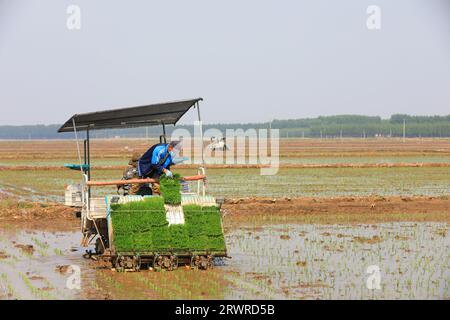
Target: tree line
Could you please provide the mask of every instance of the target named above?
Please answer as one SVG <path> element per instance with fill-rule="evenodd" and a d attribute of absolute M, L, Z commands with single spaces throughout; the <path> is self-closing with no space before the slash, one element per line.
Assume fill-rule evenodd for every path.
<path fill-rule="evenodd" d="M 242 129 L 246 130 L 251 128 L 258 129 L 266 128 L 279 129 L 281 137 L 312 137 L 316 138 L 355 137 L 402 137 L 404 133 L 406 137 L 450 137 L 450 115 L 444 116 L 415 116 L 403 114 L 394 114 L 388 119 L 383 119 L 378 116 L 348 115 L 322 116 L 315 118 L 276 120 L 265 123 L 206 124 L 204 126 L 204 130 L 211 128 L 219 129 L 225 134 L 225 129 Z M 57 133 L 60 124 L 50 125 L 6 126 L 0 126 L 0 139 L 70 139 L 74 137 L 73 133 Z M 92 138 L 136 137 L 158 137 L 163 130 L 159 125 L 155 127 L 92 131 Z M 176 126 L 189 130 L 193 134 L 193 125 Z M 167 126 L 167 133 L 171 134 L 174 126 Z"/>
<path fill-rule="evenodd" d="M 322 116 L 312 119 L 282 120 L 274 120 L 271 127 L 280 129 L 282 136 L 299 137 L 299 136 L 312 137 L 375 137 L 379 136 L 386 137 L 402 137 L 403 133 L 407 137 L 450 137 L 450 115 L 444 116 L 414 116 L 403 114 L 396 114 L 387 119 L 383 119 L 379 117 L 352 115 Z"/>

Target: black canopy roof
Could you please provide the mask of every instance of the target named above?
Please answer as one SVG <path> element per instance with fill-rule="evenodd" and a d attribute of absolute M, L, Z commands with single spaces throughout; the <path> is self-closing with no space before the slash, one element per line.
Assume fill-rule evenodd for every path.
<path fill-rule="evenodd" d="M 164 124 L 176 124 L 185 113 L 199 101 L 203 100 L 201 97 L 196 99 L 184 100 L 140 106 L 115 109 L 90 113 L 76 114 L 69 119 L 57 132 L 74 132 L 74 127 L 73 122 L 75 121 L 76 131 L 92 130 L 118 128 L 124 128 L 144 126 L 150 126 Z"/>

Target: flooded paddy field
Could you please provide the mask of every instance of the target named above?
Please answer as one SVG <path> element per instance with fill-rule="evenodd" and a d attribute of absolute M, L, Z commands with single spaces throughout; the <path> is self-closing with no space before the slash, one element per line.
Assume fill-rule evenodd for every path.
<path fill-rule="evenodd" d="M 282 200 L 260 199 L 256 200 L 228 199 L 223 206 L 225 236 L 230 259 L 217 260 L 214 270 L 196 271 L 181 267 L 172 272 L 149 271 L 118 273 L 82 256 L 88 248 L 80 248 L 79 220 L 61 205 L 40 205 L 2 200 L 0 219 L 0 299 L 254 299 L 420 299 L 449 299 L 449 200 L 442 198 L 375 198 L 300 199 Z M 380 290 L 367 289 L 368 268 L 375 265 L 379 268 Z M 73 277 L 79 269 L 80 289 L 74 288 Z"/>
<path fill-rule="evenodd" d="M 385 196 L 403 195 L 408 196 L 424 195 L 431 196 L 450 195 L 450 139 L 408 139 L 404 142 L 399 139 L 280 139 L 280 159 L 281 167 L 276 176 L 260 176 L 260 169 L 235 166 L 218 168 L 208 168 L 208 192 L 217 197 L 297 197 L 312 196 L 316 197 L 380 195 Z M 39 201 L 62 201 L 64 185 L 76 183 L 81 180 L 78 172 L 62 168 L 65 163 L 78 163 L 75 140 L 39 141 L 0 141 L 0 189 L 18 196 Z M 93 164 L 92 179 L 97 180 L 120 179 L 133 152 L 143 152 L 157 140 L 135 139 L 94 139 L 91 144 Z M 173 169 L 184 176 L 196 174 L 196 165 L 185 166 Z M 111 192 L 111 188 L 99 188 L 97 194 L 103 195 Z M 397 167 L 376 167 L 388 164 L 397 165 Z M 316 168 L 300 167 L 305 165 L 320 166 Z M 365 163 L 370 167 L 356 167 Z M 350 167 L 338 167 L 346 164 Z M 234 150 L 236 155 L 240 150 Z"/>
<path fill-rule="evenodd" d="M 333 139 L 324 139 L 280 138 L 280 156 L 286 158 L 305 158 L 314 159 L 332 157 L 337 159 L 349 157 L 364 157 L 368 158 L 377 157 L 418 157 L 448 157 L 450 153 L 450 138 L 426 138 L 422 139 L 408 138 L 404 141 L 398 138 L 364 139 L 353 138 Z M 26 164 L 37 165 L 41 163 L 46 165 L 54 163 L 57 159 L 77 161 L 76 148 L 76 142 L 72 140 L 0 140 L 0 164 Z M 99 163 L 110 163 L 119 159 L 129 159 L 133 152 L 144 152 L 151 145 L 160 141 L 154 138 L 145 139 L 141 138 L 131 139 L 124 138 L 118 139 L 98 139 L 94 136 L 92 140 L 91 149 L 93 159 Z M 243 147 L 235 145 L 235 152 L 241 152 Z"/>
<path fill-rule="evenodd" d="M 381 195 L 386 196 L 404 195 L 415 196 L 421 195 L 434 196 L 448 195 L 450 191 L 450 167 L 415 167 L 413 168 L 320 168 L 280 169 L 276 176 L 260 176 L 260 169 L 208 169 L 208 192 L 217 197 L 286 197 L 312 196 L 316 197 Z M 23 171 L 0 171 L 0 188 L 6 191 L 38 200 L 48 199 L 62 201 L 64 185 L 76 183 L 80 178 L 79 172 L 64 170 L 25 170 Z M 119 179 L 122 175 L 122 170 L 94 170 L 92 176 L 93 180 L 106 180 Z M 195 169 L 177 169 L 176 172 L 185 175 L 197 174 Z M 96 195 L 103 195 L 111 193 L 111 188 L 96 188 Z"/>
<path fill-rule="evenodd" d="M 137 273 L 120 273 L 102 268 L 93 261 L 83 258 L 84 249 L 79 247 L 79 234 L 76 230 L 56 231 L 36 230 L 3 225 L 0 230 L 0 299 L 7 299 L 450 299 L 450 240 L 448 223 L 434 222 L 397 222 L 391 223 L 346 225 L 342 224 L 259 224 L 227 228 L 226 238 L 229 255 L 233 258 L 216 261 L 216 267 L 209 271 L 194 271 L 182 267 L 172 272 L 158 272 L 143 270 Z M 380 290 L 369 290 L 367 286 L 369 266 L 379 266 Z M 67 287 L 75 271 L 69 269 L 74 265 L 80 269 L 80 289 Z"/>
<path fill-rule="evenodd" d="M 71 231 L 45 231 L 11 225 L 2 225 L 0 232 L 0 299 L 82 299 L 87 297 L 86 293 L 80 290 L 70 290 L 67 286 L 69 275 L 77 271 L 69 268 L 73 265 L 79 266 L 85 282 L 95 276 L 95 272 L 82 257 L 83 251 L 77 245 L 79 241 L 79 233 L 78 229 Z"/>
<path fill-rule="evenodd" d="M 233 231 L 228 237 L 234 241 L 230 245 L 234 261 L 225 267 L 244 277 L 244 283 L 251 283 L 253 295 L 258 298 L 327 299 L 448 299 L 450 295 L 450 262 L 449 258 L 450 240 L 448 225 L 444 223 L 406 223 L 343 225 L 275 225 L 247 232 Z M 378 266 L 380 273 L 380 289 L 369 290 L 366 284 L 370 275 L 367 271 L 370 266 Z M 248 299 L 247 287 L 227 295 L 230 298 Z"/>
<path fill-rule="evenodd" d="M 409 164 L 413 163 L 424 164 L 450 164 L 450 139 L 408 139 L 404 142 L 400 139 L 319 139 L 281 138 L 279 148 L 280 165 L 308 165 L 371 164 Z M 0 140 L 0 167 L 57 167 L 61 168 L 64 163 L 78 163 L 79 160 L 76 153 L 76 144 L 74 140 L 32 140 L 16 141 Z M 159 140 L 151 139 L 93 139 L 91 145 L 92 165 L 99 167 L 116 167 L 125 166 L 134 152 L 142 153 Z M 226 152 L 227 157 L 243 154 L 247 147 L 236 145 Z M 207 160 L 216 153 L 212 155 L 205 142 L 205 156 Z"/>
<path fill-rule="evenodd" d="M 329 167 L 281 167 L 276 176 L 261 176 L 258 168 L 229 167 L 207 169 L 208 179 L 207 193 L 226 199 L 222 209 L 227 246 L 231 259 L 217 260 L 214 270 L 196 271 L 181 267 L 172 272 L 148 271 L 119 273 L 103 267 L 91 259 L 82 258 L 87 248 L 80 248 L 79 220 L 74 218 L 74 211 L 62 206 L 65 185 L 80 182 L 80 173 L 62 168 L 64 163 L 77 163 L 74 141 L 0 141 L 0 299 L 295 299 L 450 299 L 449 280 L 450 167 L 437 165 L 410 167 L 401 164 L 421 163 L 440 164 L 450 162 L 450 139 L 409 139 L 404 143 L 398 139 L 352 139 L 336 140 L 282 139 L 280 147 L 281 164 L 337 165 Z M 121 179 L 123 169 L 132 153 L 145 150 L 152 142 L 142 139 L 92 140 L 94 166 L 111 166 L 92 170 L 93 180 Z M 339 164 L 361 164 L 398 163 L 398 167 L 338 167 Z M 196 169 L 180 166 L 174 171 L 183 175 L 195 175 Z M 93 195 L 115 194 L 115 188 L 98 188 Z M 376 275 L 375 282 L 370 283 L 380 288 L 372 290 L 367 287 L 367 281 Z M 78 269 L 80 276 L 80 290 L 72 280 Z"/>
<path fill-rule="evenodd" d="M 344 156 L 330 155 L 301 155 L 287 156 L 281 155 L 280 160 L 280 165 L 296 165 L 294 164 L 303 165 L 327 165 L 354 164 L 358 165 L 365 164 L 397 164 L 406 163 L 429 164 L 446 164 L 450 163 L 450 154 L 441 153 L 433 154 L 428 153 L 408 155 L 397 155 L 389 153 L 385 155 L 380 154 L 371 156 L 363 155 L 348 155 Z M 37 159 L 0 159 L 0 166 L 7 167 L 15 166 L 38 167 L 54 167 L 64 163 L 76 163 L 80 160 L 76 156 L 53 159 L 44 159 L 37 161 Z M 117 167 L 122 166 L 128 162 L 128 155 L 126 152 L 114 158 L 102 158 L 93 160 L 92 165 L 99 167 Z"/>

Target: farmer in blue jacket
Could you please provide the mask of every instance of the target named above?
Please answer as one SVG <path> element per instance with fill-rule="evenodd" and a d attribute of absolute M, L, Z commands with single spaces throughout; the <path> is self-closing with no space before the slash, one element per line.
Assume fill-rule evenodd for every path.
<path fill-rule="evenodd" d="M 168 177 L 173 177 L 170 167 L 176 163 L 174 162 L 175 154 L 181 150 L 181 141 L 173 141 L 168 144 L 164 143 L 160 143 L 153 146 L 147 151 L 141 157 L 138 162 L 138 173 L 141 178 L 153 178 L 157 179 L 164 173 Z"/>
<path fill-rule="evenodd" d="M 130 160 L 129 166 L 125 171 L 122 179 L 127 180 L 137 178 L 146 178 L 159 179 L 162 174 L 164 174 L 168 177 L 174 177 L 170 169 L 171 165 L 177 164 L 187 160 L 186 156 L 178 159 L 177 155 L 181 150 L 183 144 L 179 141 L 173 141 L 170 143 L 161 143 L 154 145 L 141 156 L 134 154 L 132 160 Z M 133 195 L 139 195 L 160 194 L 159 184 L 153 182 L 151 190 L 148 184 L 133 184 L 122 186 L 124 187 L 118 186 L 118 193 L 121 187 L 124 189 L 124 195 L 128 194 Z"/>

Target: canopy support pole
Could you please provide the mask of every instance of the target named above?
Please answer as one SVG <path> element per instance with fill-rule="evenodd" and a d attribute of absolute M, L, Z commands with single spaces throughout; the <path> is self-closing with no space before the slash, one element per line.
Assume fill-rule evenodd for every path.
<path fill-rule="evenodd" d="M 83 181 L 83 186 L 85 182 L 85 173 L 83 170 L 79 141 L 76 126 L 75 119 L 73 118 L 72 120 L 75 137 L 76 140 L 78 157 L 80 165 L 80 171 L 82 175 Z M 89 211 L 90 186 L 89 188 L 88 186 L 88 193 L 87 200 L 83 187 L 82 198 L 84 204 L 85 202 L 87 211 Z M 86 152 L 88 152 L 88 147 L 89 141 L 87 138 L 84 142 L 84 149 L 85 165 L 86 163 Z M 90 170 L 88 170 L 88 175 L 90 172 Z"/>
<path fill-rule="evenodd" d="M 83 148 L 84 152 L 84 164 L 87 165 L 87 141 L 85 138 L 84 143 L 84 150 Z"/>
<path fill-rule="evenodd" d="M 81 172 L 83 175 L 83 170 L 81 164 L 82 164 L 81 155 L 80 147 L 78 138 L 76 126 L 75 119 L 73 118 L 72 120 L 73 126 L 75 137 L 77 148 L 77 153 L 79 161 L 81 168 Z"/>
<path fill-rule="evenodd" d="M 88 183 L 91 179 L 91 173 L 90 154 L 90 137 L 89 126 L 86 131 L 86 137 L 87 155 L 87 163 L 88 167 L 87 178 Z M 88 206 L 89 209 L 90 207 L 91 189 L 89 185 L 88 186 L 88 202 L 87 200 Z"/>
<path fill-rule="evenodd" d="M 201 141 L 200 146 L 201 144 L 201 151 L 202 165 L 204 168 L 205 163 L 204 158 L 203 141 L 203 128 L 201 119 L 200 108 L 199 102 L 197 101 L 196 103 L 198 118 L 200 128 L 200 137 Z"/>
<path fill-rule="evenodd" d="M 199 168 L 199 174 L 204 175 L 206 178 L 206 173 L 204 156 L 203 135 L 203 127 L 201 117 L 199 101 L 196 102 L 197 108 L 198 120 L 200 128 L 200 140 L 202 164 L 201 168 Z M 202 181 L 198 180 L 198 188 L 197 192 L 200 193 L 200 185 L 202 182 L 202 195 L 205 196 L 206 192 L 205 188 L 206 186 L 206 182 L 204 178 Z"/>
<path fill-rule="evenodd" d="M 166 133 L 166 129 L 165 124 L 166 123 L 162 122 L 163 134 L 164 143 L 167 143 Z"/>

